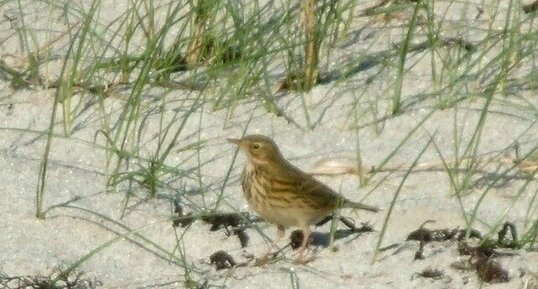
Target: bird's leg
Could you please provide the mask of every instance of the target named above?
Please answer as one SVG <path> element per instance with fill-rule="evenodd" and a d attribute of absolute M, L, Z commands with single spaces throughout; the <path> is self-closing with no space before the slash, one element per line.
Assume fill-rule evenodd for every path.
<path fill-rule="evenodd" d="M 285 234 L 285 227 L 282 225 L 277 225 L 277 234 L 275 238 L 269 246 L 269 247 L 266 253 L 262 258 L 263 259 L 267 259 L 270 254 L 271 256 L 271 250 L 272 250 L 274 246 L 275 248 L 277 243 Z"/>
<path fill-rule="evenodd" d="M 303 239 L 301 247 L 299 249 L 298 255 L 296 259 L 295 258 L 294 263 L 299 264 L 303 264 L 312 261 L 311 259 L 305 259 L 304 256 L 304 252 L 308 246 L 310 242 L 311 231 L 309 227 L 306 227 L 302 229 L 303 233 Z"/>

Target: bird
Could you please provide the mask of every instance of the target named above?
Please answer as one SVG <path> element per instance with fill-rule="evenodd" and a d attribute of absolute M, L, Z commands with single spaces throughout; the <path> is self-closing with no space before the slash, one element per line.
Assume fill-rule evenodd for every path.
<path fill-rule="evenodd" d="M 303 238 L 295 263 L 305 263 L 311 261 L 304 258 L 304 253 L 309 243 L 311 232 L 310 226 L 316 224 L 340 208 L 353 208 L 376 212 L 380 211 L 379 208 L 351 201 L 316 179 L 312 176 L 304 172 L 285 159 L 276 143 L 269 137 L 258 134 L 244 136 L 240 139 L 228 138 L 229 142 L 237 145 L 242 152 L 246 154 L 247 160 L 242 176 L 241 183 L 244 195 L 251 208 L 262 218 L 266 221 L 277 225 L 277 235 L 270 245 L 267 253 L 261 259 L 267 259 L 271 250 L 284 235 L 287 227 L 298 227 L 303 233 Z"/>

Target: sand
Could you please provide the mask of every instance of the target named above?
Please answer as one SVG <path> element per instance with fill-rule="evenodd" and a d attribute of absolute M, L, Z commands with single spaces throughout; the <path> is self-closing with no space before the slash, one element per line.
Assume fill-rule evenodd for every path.
<path fill-rule="evenodd" d="M 435 108 L 434 100 L 410 105 L 403 114 L 369 125 L 376 117 L 370 105 L 378 105 L 379 115 L 385 115 L 390 101 L 374 94 L 392 78 L 389 74 L 371 85 L 372 96 L 359 98 L 353 89 L 374 72 L 368 69 L 362 74 L 342 82 L 319 85 L 306 95 L 309 118 L 315 125 L 309 130 L 299 93 L 286 93 L 277 100 L 279 107 L 299 125 L 267 112 L 255 101 L 240 102 L 232 111 L 225 109 L 213 111 L 210 100 L 192 113 L 165 162 L 167 169 L 156 197 L 150 198 L 147 190 L 136 185 L 130 189 L 124 181 L 112 192 L 107 190 L 105 138 L 96 133 L 103 126 L 99 106 L 78 95 L 72 99 L 76 113 L 71 137 L 53 137 L 46 182 L 44 208 L 66 203 L 48 211 L 45 219 L 35 218 L 36 192 L 46 141 L 45 131 L 49 125 L 55 90 L 39 88 L 17 90 L 1 79 L 0 114 L 0 197 L 0 270 L 8 276 L 49 275 L 59 268 L 66 268 L 108 241 L 115 240 L 81 264 L 77 270 L 100 282 L 100 288 L 182 288 L 188 286 L 222 286 L 229 288 L 415 288 L 535 288 L 538 269 L 538 253 L 521 250 L 498 249 L 506 255 L 495 258 L 509 274 L 510 282 L 497 284 L 482 283 L 475 270 L 459 271 L 450 264 L 469 260 L 469 256 L 459 256 L 456 240 L 427 243 L 424 248 L 424 260 L 414 260 L 420 242 L 406 240 L 408 234 L 428 220 L 436 221 L 425 226 L 431 229 L 466 228 L 466 219 L 474 212 L 476 216 L 472 227 L 494 238 L 502 223 L 510 221 L 523 233 L 536 218 L 536 184 L 515 168 L 493 183 L 509 166 L 501 159 L 515 156 L 508 148 L 518 140 L 524 151 L 534 146 L 538 130 L 532 109 L 517 109 L 516 105 L 537 104 L 532 92 L 522 91 L 504 96 L 496 95 L 487 115 L 477 150 L 482 161 L 477 173 L 472 176 L 470 190 L 457 199 L 441 159 L 455 160 L 455 142 L 469 143 L 486 101 L 479 98 L 443 110 Z M 244 249 L 235 236 L 228 236 L 223 228 L 212 232 L 209 225 L 199 220 L 187 227 L 173 227 L 171 219 L 174 214 L 171 199 L 181 193 L 180 202 L 185 213 L 214 208 L 217 203 L 219 212 L 251 212 L 242 196 L 239 178 L 245 159 L 225 138 L 242 136 L 243 132 L 267 134 L 278 143 L 284 155 L 303 170 L 313 170 L 319 160 L 343 159 L 356 161 L 358 142 L 365 167 L 379 166 L 424 118 L 428 118 L 386 165 L 394 171 L 376 173 L 362 188 L 356 175 L 318 176 L 321 180 L 348 198 L 383 208 L 378 214 L 346 210 L 340 213 L 358 224 L 366 222 L 374 228 L 373 232 L 346 235 L 336 239 L 332 248 L 328 243 L 330 224 L 315 228 L 315 237 L 310 252 L 316 259 L 305 265 L 293 264 L 294 253 L 288 248 L 283 251 L 284 259 L 262 266 L 241 266 L 217 271 L 208 256 L 220 250 L 227 251 L 239 264 L 262 254 L 276 230 L 273 225 L 260 222 L 244 230 L 251 239 Z M 166 111 L 149 115 L 138 144 L 139 157 L 149 159 L 155 149 L 160 118 L 172 122 L 175 111 L 185 109 L 180 100 L 193 95 L 183 91 L 157 89 L 147 89 L 143 105 L 146 113 L 158 108 L 164 98 Z M 405 103 L 422 93 L 430 69 L 428 59 L 411 59 L 417 63 L 409 73 L 403 88 Z M 129 91 L 124 89 L 117 97 L 106 99 L 107 116 L 115 121 Z M 380 246 L 399 245 L 372 257 L 387 216 L 387 227 Z M 435 279 L 421 277 L 417 274 L 428 268 L 441 270 L 444 275 Z M 123 172 L 134 171 L 148 164 L 133 157 L 129 168 L 122 167 Z M 359 50 L 361 45 L 353 45 L 336 51 L 343 58 Z M 407 175 L 408 169 L 431 139 L 436 146 L 428 145 L 414 170 Z M 357 98 L 360 118 L 354 121 L 351 107 Z M 61 112 L 56 119 L 55 133 L 62 135 Z M 18 51 L 7 42 L 2 49 L 2 55 Z M 199 149 L 181 150 L 184 146 L 203 141 Z M 10 31 L 8 22 L 0 24 L 4 35 Z M 29 16 L 42 14 L 35 8 L 26 11 Z M 283 248 L 289 240 L 289 233 L 279 245 Z M 105 1 L 107 5 L 117 5 L 116 1 Z M 368 33 L 380 33 L 371 27 Z M 104 13 L 104 20 L 114 16 Z M 390 206 L 397 193 L 396 204 Z"/>

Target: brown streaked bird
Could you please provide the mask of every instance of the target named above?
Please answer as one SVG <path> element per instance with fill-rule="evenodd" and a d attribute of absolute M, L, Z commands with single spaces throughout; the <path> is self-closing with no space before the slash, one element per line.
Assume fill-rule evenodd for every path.
<path fill-rule="evenodd" d="M 247 156 L 247 162 L 243 172 L 242 183 L 243 192 L 252 209 L 268 222 L 276 224 L 278 229 L 276 239 L 271 243 L 268 253 L 262 258 L 264 259 L 268 256 L 270 251 L 283 236 L 287 227 L 299 227 L 303 232 L 304 237 L 296 259 L 296 263 L 304 263 L 304 251 L 308 245 L 311 232 L 310 226 L 319 222 L 334 212 L 337 208 L 354 208 L 377 212 L 378 208 L 351 201 L 347 199 L 311 176 L 293 165 L 283 157 L 278 147 L 271 138 L 261 135 L 249 135 L 239 139 L 227 139 L 237 145 Z"/>

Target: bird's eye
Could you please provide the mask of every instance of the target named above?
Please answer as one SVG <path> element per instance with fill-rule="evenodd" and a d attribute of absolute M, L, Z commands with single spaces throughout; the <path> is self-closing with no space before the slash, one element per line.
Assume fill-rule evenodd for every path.
<path fill-rule="evenodd" d="M 253 149 L 256 150 L 260 149 L 261 145 L 257 143 L 254 143 L 252 146 Z"/>

